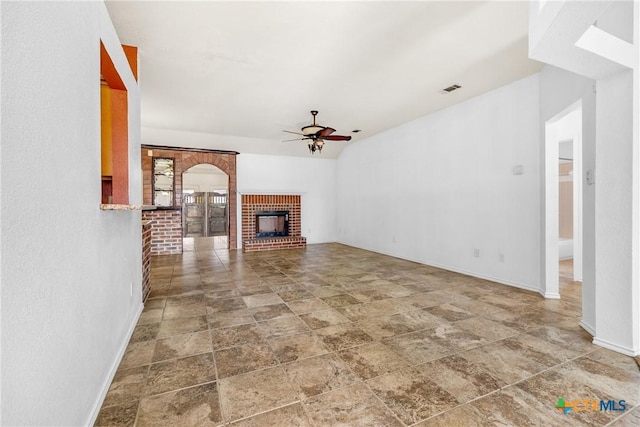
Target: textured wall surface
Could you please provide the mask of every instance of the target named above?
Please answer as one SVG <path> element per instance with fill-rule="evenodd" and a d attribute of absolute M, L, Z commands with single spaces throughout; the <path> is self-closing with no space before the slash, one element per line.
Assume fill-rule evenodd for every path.
<path fill-rule="evenodd" d="M 2 257 L 1 262 L 2 314 L 2 425 L 90 425 L 122 354 L 142 306 L 141 275 L 142 241 L 139 211 L 101 211 L 100 44 L 101 38 L 127 86 L 129 102 L 129 167 L 130 203 L 140 203 L 140 145 L 139 91 L 102 2 L 2 2 L 0 30 L 2 34 L 2 142 L 1 175 Z"/>

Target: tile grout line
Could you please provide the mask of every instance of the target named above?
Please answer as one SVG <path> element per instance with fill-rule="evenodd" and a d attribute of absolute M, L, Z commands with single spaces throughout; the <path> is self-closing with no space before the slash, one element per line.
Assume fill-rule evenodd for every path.
<path fill-rule="evenodd" d="M 501 392 L 509 388 L 514 387 L 521 383 L 529 380 L 533 378 L 572 362 L 580 358 L 585 357 L 599 349 L 594 349 L 594 350 L 577 356 L 573 358 L 567 360 L 557 365 L 552 366 L 511 384 L 508 384 L 483 395 L 478 396 L 464 403 L 448 409 L 439 413 L 433 415 L 423 420 L 419 421 L 420 422 L 433 418 L 437 416 L 451 411 L 460 407 L 470 405 L 476 401 Z"/>
<path fill-rule="evenodd" d="M 301 279 L 297 279 L 293 276 L 289 276 L 286 266 L 288 262 L 294 262 L 300 258 L 298 257 L 283 258 L 282 263 L 271 263 L 275 260 L 281 259 L 273 256 L 260 261 L 257 261 L 253 264 L 257 265 L 261 262 L 269 263 L 273 269 L 288 277 L 291 281 L 291 285 L 300 286 L 313 295 L 313 298 L 319 298 L 311 292 L 308 287 L 298 283 Z M 438 358 L 413 365 L 409 363 L 410 366 L 415 367 L 456 354 L 461 354 L 474 349 L 490 345 L 490 344 L 518 336 L 524 335 L 551 325 L 538 325 L 537 327 L 527 330 L 496 340 L 487 342 L 486 344 L 482 344 L 475 347 L 464 349 L 460 351 L 457 349 Z M 261 342 L 265 342 L 270 349 L 276 362 L 276 366 L 280 366 L 282 370 L 288 363 L 294 363 L 299 360 L 304 360 L 315 357 L 321 357 L 331 354 L 341 360 L 339 353 L 345 349 L 335 349 L 321 355 L 309 356 L 285 363 L 281 362 L 279 358 L 275 357 L 274 347 L 271 340 L 279 337 L 274 337 L 270 339 L 262 337 Z M 590 352 L 583 355 L 579 355 L 571 359 L 565 361 L 557 365 L 552 366 L 546 369 L 519 381 L 505 386 L 495 390 L 485 395 L 476 398 L 464 403 L 464 404 L 455 406 L 454 408 L 466 405 L 488 395 L 499 392 L 504 389 L 515 385 L 556 368 L 591 353 Z M 336 277 L 339 277 L 343 270 L 348 268 L 348 262 L 342 262 L 332 261 L 332 256 L 325 256 L 319 262 L 331 262 L 330 273 Z M 349 288 L 345 287 L 350 278 L 343 280 L 331 280 L 326 284 L 340 290 L 342 294 L 349 295 L 357 299 L 352 293 L 358 293 L 357 288 Z M 213 342 L 212 331 L 219 328 L 212 328 L 209 319 L 210 315 L 206 312 L 205 317 L 207 323 L 207 327 L 212 348 L 212 353 L 215 366 L 215 383 L 220 381 L 218 370 L 218 365 L 215 361 L 215 349 L 213 346 Z M 244 261 L 231 261 L 223 262 L 216 252 L 215 256 L 228 271 L 232 271 L 229 265 L 242 264 L 246 264 L 251 270 L 255 272 L 249 264 Z M 278 294 L 276 290 L 288 285 L 285 283 L 274 283 L 272 284 L 267 280 L 262 279 L 262 283 L 268 287 L 273 293 Z M 384 313 L 386 318 L 401 313 L 416 311 L 424 311 L 426 307 L 415 308 L 409 310 L 398 307 L 393 313 L 389 314 Z M 285 337 L 289 337 L 306 334 L 310 334 L 317 339 L 321 339 L 316 333 L 316 329 L 307 328 L 310 329 L 306 331 L 282 336 Z M 394 416 L 397 420 L 397 417 L 393 411 L 373 392 L 366 381 L 361 379 L 359 382 L 364 382 L 367 388 Z M 256 370 L 248 371 L 239 375 L 248 374 L 275 367 L 272 365 Z M 406 335 L 424 330 L 433 329 L 431 328 L 424 328 L 402 334 L 392 336 L 392 338 L 399 336 Z M 341 389 L 357 383 L 356 382 L 349 385 L 326 391 L 317 395 L 317 397 L 332 391 Z M 280 406 L 276 408 L 271 408 L 259 413 L 260 414 L 272 411 L 293 404 L 289 403 L 289 404 Z M 164 312 L 167 306 L 167 297 L 165 297 L 165 301 L 162 309 L 161 322 L 164 320 Z M 345 323 L 359 328 L 358 322 L 347 318 L 348 322 Z M 203 258 L 198 257 L 197 260 L 198 266 L 195 268 L 200 271 L 201 266 L 203 266 Z M 251 324 L 257 325 L 259 323 L 255 317 L 255 313 L 253 313 L 247 308 L 251 314 L 253 320 Z M 306 324 L 300 317 L 304 313 L 296 313 L 291 310 L 296 318 Z M 168 359 L 166 360 L 150 363 L 147 368 L 147 372 L 149 372 L 151 364 L 158 363 L 177 359 Z M 357 348 L 370 344 L 371 342 L 358 344 L 357 346 L 350 347 L 347 349 Z M 385 337 L 379 338 L 374 337 L 372 342 L 376 342 L 385 345 L 381 340 Z M 314 422 L 313 418 L 311 418 L 306 409 L 306 406 L 303 405 L 305 412 L 312 422 Z M 202 279 L 203 274 L 215 274 L 215 271 L 205 273 L 199 272 L 201 279 Z M 389 296 L 389 300 L 400 298 L 400 296 Z M 483 315 L 474 313 L 475 317 L 487 318 Z M 174 261 L 174 266 L 172 275 L 176 274 L 175 263 L 178 261 Z M 367 304 L 375 301 L 365 302 L 360 300 L 359 304 Z M 290 310 L 291 309 L 287 301 L 284 301 L 285 306 Z M 425 294 L 431 291 L 426 291 L 424 292 L 416 292 L 416 294 Z M 184 389 L 198 386 L 197 384 L 182 388 Z M 221 413 L 223 410 L 221 400 L 219 402 Z M 381 278 L 378 280 L 386 280 L 391 281 L 391 278 Z M 159 395 L 173 392 L 180 389 L 168 391 Z M 223 424 L 226 424 L 224 414 L 222 416 Z M 182 272 L 189 271 L 189 267 L 185 269 L 181 269 Z M 393 282 L 395 285 L 402 286 L 402 283 Z M 432 416 L 436 416 L 441 413 L 449 411 L 448 409 Z M 336 310 L 336 307 L 329 306 L 331 310 Z M 453 324 L 456 322 L 447 321 L 448 324 Z M 302 401 L 299 399 L 292 403 L 302 402 Z M 242 418 L 242 420 L 257 415 L 257 414 L 248 417 Z M 488 319 L 494 321 L 501 323 L 499 320 Z M 172 277 L 170 285 L 173 285 L 173 277 Z M 345 365 L 349 370 L 351 373 L 351 369 L 349 366 Z M 138 417 L 138 411 L 136 414 L 136 424 Z M 449 302 L 456 302 L 455 298 Z M 237 282 L 238 279 L 233 279 L 233 282 Z M 368 316 L 362 319 L 367 319 L 372 316 Z M 274 319 L 265 319 L 264 322 Z M 397 356 L 404 360 L 404 358 L 399 355 Z M 156 337 L 156 343 L 160 339 Z M 195 251 L 198 252 L 198 248 L 196 247 Z M 556 313 L 562 316 L 562 313 Z M 237 326 L 236 324 L 229 327 Z M 326 327 L 334 326 L 333 324 Z M 177 256 L 174 260 L 178 260 Z M 174 284 L 178 285 L 178 281 Z M 201 286 L 205 286 L 203 282 Z M 444 289 L 436 289 L 440 291 Z M 205 304 L 205 312 L 206 310 L 206 302 Z M 155 352 L 155 344 L 154 346 L 154 354 Z M 433 272 L 428 273 L 433 275 Z M 194 355 L 184 356 L 189 357 Z M 316 277 L 323 277 L 321 275 Z M 385 375 L 385 373 L 378 376 Z M 220 393 L 218 397 L 220 400 Z M 197 353 L 200 354 L 206 354 L 204 353 Z M 472 331 L 466 331 L 472 333 Z M 236 423 L 239 420 L 235 420 Z"/>

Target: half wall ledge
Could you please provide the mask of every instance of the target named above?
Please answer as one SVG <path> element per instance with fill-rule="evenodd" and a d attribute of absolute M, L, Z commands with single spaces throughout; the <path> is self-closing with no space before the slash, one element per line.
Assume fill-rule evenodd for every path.
<path fill-rule="evenodd" d="M 306 237 L 298 236 L 287 236 L 285 237 L 259 238 L 243 240 L 242 248 L 243 252 L 250 252 L 285 249 L 304 248 L 306 247 Z"/>
<path fill-rule="evenodd" d="M 129 210 L 127 211 L 138 210 L 144 211 L 151 210 L 155 210 L 157 206 L 150 205 L 128 204 L 100 204 L 100 209 L 103 210 Z"/>

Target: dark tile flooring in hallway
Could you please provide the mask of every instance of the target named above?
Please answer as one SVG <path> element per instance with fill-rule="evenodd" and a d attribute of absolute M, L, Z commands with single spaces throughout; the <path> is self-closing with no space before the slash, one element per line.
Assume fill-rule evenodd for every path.
<path fill-rule="evenodd" d="M 571 281 L 566 265 L 561 268 L 561 300 L 545 300 L 538 294 L 338 244 L 309 245 L 306 249 L 250 253 L 213 249 L 212 241 L 204 239 L 190 246 L 184 254 L 152 258 L 152 291 L 101 409 L 96 425 L 177 426 L 513 426 L 640 425 L 640 373 L 634 359 L 591 344 L 591 337 L 578 326 L 580 315 L 580 284 Z M 567 415 L 554 407 L 561 396 L 567 401 L 582 399 L 626 400 L 627 411 L 570 411 Z"/>

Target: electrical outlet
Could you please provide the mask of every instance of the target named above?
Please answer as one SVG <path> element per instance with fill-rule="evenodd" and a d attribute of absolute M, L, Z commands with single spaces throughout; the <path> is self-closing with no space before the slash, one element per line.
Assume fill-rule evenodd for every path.
<path fill-rule="evenodd" d="M 500 262 L 504 263 L 505 261 L 504 254 L 500 253 L 499 252 L 499 256 L 498 258 L 499 262 Z"/>
<path fill-rule="evenodd" d="M 474 249 L 474 257 L 478 258 L 480 255 L 480 250 L 478 249 Z"/>

